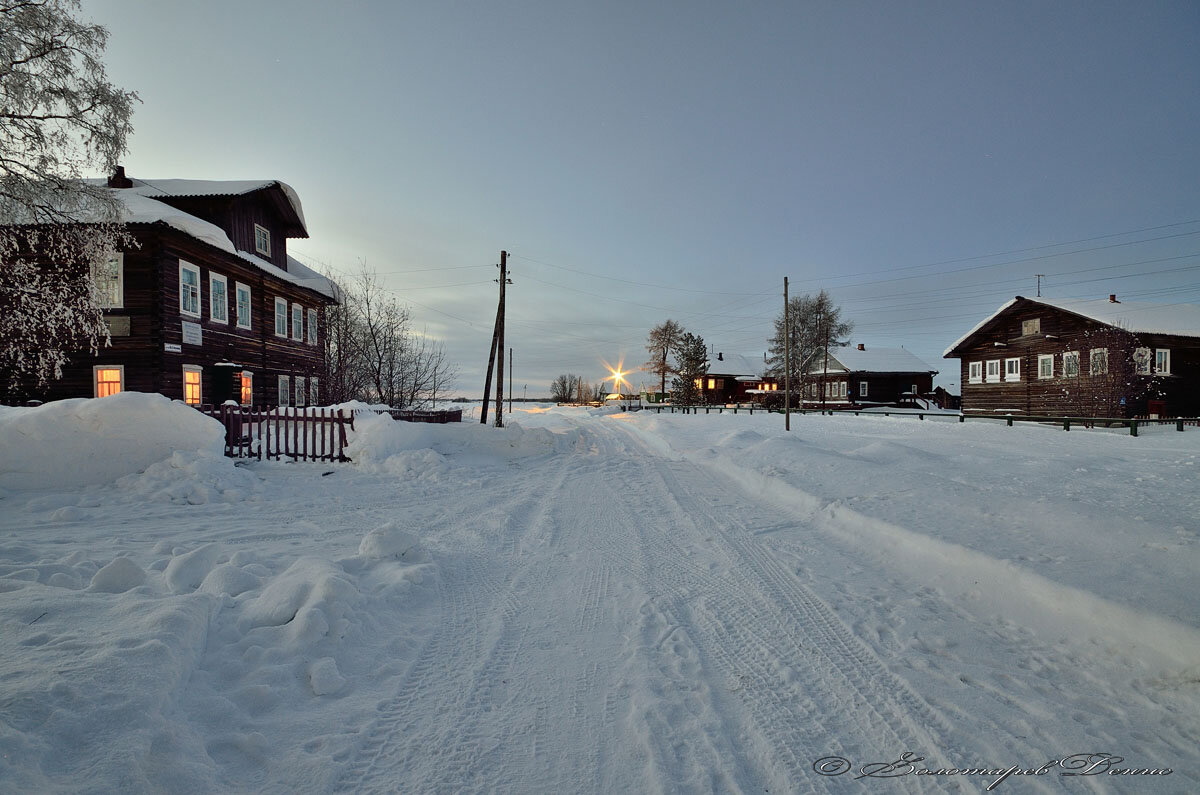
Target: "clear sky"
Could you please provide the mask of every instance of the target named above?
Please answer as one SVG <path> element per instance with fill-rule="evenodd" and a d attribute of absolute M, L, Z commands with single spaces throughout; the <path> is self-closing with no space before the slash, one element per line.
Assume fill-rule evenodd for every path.
<path fill-rule="evenodd" d="M 510 251 L 507 344 L 514 349 L 516 394 L 545 395 L 553 376 L 568 371 L 599 381 L 606 361 L 640 365 L 649 328 L 670 316 L 720 350 L 761 357 L 787 275 L 794 293 L 828 288 L 856 326 L 854 342 L 909 349 L 943 372 L 937 381 L 958 391 L 957 361 L 941 359 L 944 348 L 1016 294 L 1035 296 L 1039 272 L 1046 296 L 1200 303 L 1200 4 L 1194 1 L 834 2 L 382 2 L 85 0 L 85 14 L 109 28 L 108 73 L 121 86 L 141 93 L 126 171 L 138 178 L 281 179 L 299 191 L 312 237 L 288 243 L 290 252 L 307 263 L 353 273 L 365 261 L 411 309 L 417 327 L 442 340 L 459 369 L 461 394 L 481 395 L 496 302 L 499 251 Z"/>

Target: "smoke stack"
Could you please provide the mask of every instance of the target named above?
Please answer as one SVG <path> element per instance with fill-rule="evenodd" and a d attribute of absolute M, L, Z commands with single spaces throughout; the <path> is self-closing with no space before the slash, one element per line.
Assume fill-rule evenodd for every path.
<path fill-rule="evenodd" d="M 120 189 L 131 188 L 133 185 L 132 181 L 126 176 L 123 165 L 116 165 L 114 174 L 108 178 L 107 182 L 108 188 L 118 188 Z"/>
<path fill-rule="evenodd" d="M 861 343 L 857 344 L 857 350 L 861 351 L 865 351 L 865 344 Z"/>
<path fill-rule="evenodd" d="M 1118 302 L 1116 294 L 1111 294 L 1110 293 L 1109 298 L 1110 303 L 1120 303 Z"/>
<path fill-rule="evenodd" d="M 719 361 L 723 361 L 723 354 L 722 352 L 718 352 L 717 357 Z"/>

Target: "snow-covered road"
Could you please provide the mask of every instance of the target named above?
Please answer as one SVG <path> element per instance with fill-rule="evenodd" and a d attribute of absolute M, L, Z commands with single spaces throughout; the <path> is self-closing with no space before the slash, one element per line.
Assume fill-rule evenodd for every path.
<path fill-rule="evenodd" d="M 0 533 L 1 612 L 13 699 L 0 699 L 0 716 L 41 693 L 102 733 L 111 703 L 129 695 L 96 672 L 79 682 L 35 671 L 39 652 L 80 636 L 66 612 L 76 604 L 184 610 L 202 598 L 208 627 L 176 630 L 200 649 L 163 691 L 146 726 L 96 741 L 90 770 L 102 791 L 116 781 L 127 791 L 407 792 L 979 792 L 1011 769 L 998 791 L 1188 792 L 1200 790 L 1200 632 L 1195 609 L 1197 433 L 1142 438 L 879 419 L 805 418 L 785 437 L 773 417 L 653 417 L 552 410 L 517 413 L 516 428 L 375 429 L 374 444 L 357 447 L 357 467 L 252 465 L 262 479 L 252 499 L 213 500 L 178 527 L 179 505 L 144 502 L 198 475 L 133 479 L 112 495 L 54 496 L 14 493 Z M 46 729 L 21 716 L 5 721 L 6 772 L 24 786 L 73 792 L 70 765 L 46 762 L 62 741 L 45 706 Z M 109 594 L 52 587 L 53 573 L 73 575 L 81 585 L 116 552 L 138 562 L 150 584 Z M 140 650 L 157 631 L 104 615 L 91 657 Z M 1046 483 L 1004 516 L 972 506 L 970 495 L 1001 488 L 988 474 L 998 472 L 1014 493 Z M 1101 467 L 1114 482 L 1103 500 L 1081 503 L 1075 491 Z M 882 766 L 907 754 L 916 770 L 977 769 L 971 774 L 920 775 Z M 1173 770 L 1170 775 L 1131 778 L 1103 775 L 1106 766 Z M 1093 534 L 1084 561 L 1072 547 L 1085 524 Z M 1135 485 L 1144 469 L 1171 498 Z M 101 692 L 84 705 L 87 678 L 102 682 Z"/>

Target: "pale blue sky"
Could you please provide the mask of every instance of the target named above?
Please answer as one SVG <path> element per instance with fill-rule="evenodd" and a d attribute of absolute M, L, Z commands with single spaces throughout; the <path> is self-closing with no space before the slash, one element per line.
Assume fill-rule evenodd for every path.
<path fill-rule="evenodd" d="M 507 341 L 516 351 L 516 391 L 544 395 L 553 376 L 569 371 L 599 380 L 605 360 L 641 364 L 647 329 L 670 316 L 724 351 L 761 356 L 786 274 L 796 291 L 830 289 L 869 346 L 905 346 L 944 372 L 939 381 L 958 391 L 957 361 L 939 358 L 949 344 L 1014 294 L 1033 295 L 1041 272 L 1045 295 L 1200 303 L 1200 4 L 1193 2 L 554 2 L 150 2 L 87 0 L 84 12 L 110 29 L 109 76 L 141 95 L 126 171 L 138 178 L 283 179 L 301 194 L 312 238 L 288 246 L 301 259 L 352 272 L 360 259 L 379 272 L 462 369 L 461 393 L 480 394 L 495 308 L 494 264 L 507 248 L 512 270 Z"/>

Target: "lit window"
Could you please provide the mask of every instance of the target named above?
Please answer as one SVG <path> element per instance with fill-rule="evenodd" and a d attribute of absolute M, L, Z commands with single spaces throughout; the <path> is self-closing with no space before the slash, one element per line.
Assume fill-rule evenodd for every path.
<path fill-rule="evenodd" d="M 184 401 L 190 405 L 200 405 L 202 401 L 201 384 L 201 377 L 202 371 L 200 367 L 185 365 L 183 368 L 183 391 Z"/>
<path fill-rule="evenodd" d="M 1079 353 L 1072 351 L 1063 353 L 1063 375 L 1067 377 L 1075 377 L 1079 375 Z"/>
<path fill-rule="evenodd" d="M 986 363 L 986 381 L 990 383 L 1000 381 L 1001 376 L 1000 375 L 1001 371 L 1000 367 L 1001 363 L 1000 360 L 988 360 Z"/>
<path fill-rule="evenodd" d="M 716 383 L 715 379 L 710 378 L 708 381 L 708 389 L 713 391 L 716 387 Z"/>
<path fill-rule="evenodd" d="M 236 283 L 236 321 L 238 328 L 251 329 L 251 291 L 250 287 L 241 283 Z"/>
<path fill-rule="evenodd" d="M 253 374 L 249 371 L 242 371 L 240 378 L 240 403 L 243 405 L 252 405 L 253 387 Z"/>
<path fill-rule="evenodd" d="M 1147 375 L 1151 374 L 1151 367 L 1152 357 L 1150 348 L 1142 347 L 1134 351 L 1133 357 L 1136 373 L 1142 375 Z"/>
<path fill-rule="evenodd" d="M 180 314 L 200 317 L 200 269 L 196 266 L 181 260 L 179 267 L 179 280 Z"/>
<path fill-rule="evenodd" d="M 1107 349 L 1092 349 L 1090 352 L 1089 371 L 1092 376 L 1108 374 L 1108 353 Z"/>
<path fill-rule="evenodd" d="M 271 256 L 271 238 L 269 230 L 255 223 L 255 249 L 257 253 L 269 257 Z"/>
<path fill-rule="evenodd" d="M 281 407 L 288 407 L 290 400 L 290 377 L 282 375 L 278 377 L 278 405 Z"/>
<path fill-rule="evenodd" d="M 1155 372 L 1160 375 L 1171 374 L 1171 368 L 1170 349 L 1155 349 Z"/>
<path fill-rule="evenodd" d="M 303 339 L 303 318 L 304 314 L 302 305 L 293 303 L 292 306 L 292 339 L 299 341 Z"/>
<path fill-rule="evenodd" d="M 1027 336 L 1041 333 L 1040 332 L 1040 318 L 1031 319 L 1022 321 L 1022 335 Z"/>
<path fill-rule="evenodd" d="M 227 280 L 225 276 L 210 273 L 210 320 L 221 323 L 228 323 L 228 307 Z"/>
<path fill-rule="evenodd" d="M 306 406 L 307 386 L 305 377 L 297 376 L 295 379 L 295 398 L 294 405 L 298 407 Z"/>
<path fill-rule="evenodd" d="M 316 345 L 318 341 L 317 328 L 317 323 L 318 315 L 316 309 L 311 308 L 307 310 L 308 327 L 307 330 L 307 341 L 309 344 Z"/>
<path fill-rule="evenodd" d="M 123 392 L 123 366 L 94 366 L 94 397 L 104 397 Z"/>
<path fill-rule="evenodd" d="M 982 383 L 983 379 L 982 362 L 969 362 L 969 383 Z"/>
<path fill-rule="evenodd" d="M 123 253 L 115 253 L 92 270 L 97 289 L 99 306 L 103 309 L 123 308 Z"/>
<path fill-rule="evenodd" d="M 275 297 L 275 328 L 274 332 L 276 336 L 287 337 L 288 331 L 288 303 L 284 298 Z"/>
<path fill-rule="evenodd" d="M 1054 362 L 1054 355 L 1038 355 L 1038 379 L 1049 379 L 1053 378 Z"/>
<path fill-rule="evenodd" d="M 1021 360 L 1018 358 L 1010 358 L 1005 360 L 1005 381 L 1019 381 L 1021 377 Z"/>
<path fill-rule="evenodd" d="M 318 385 L 318 378 L 314 377 L 309 379 L 309 401 L 310 405 L 320 405 Z"/>

